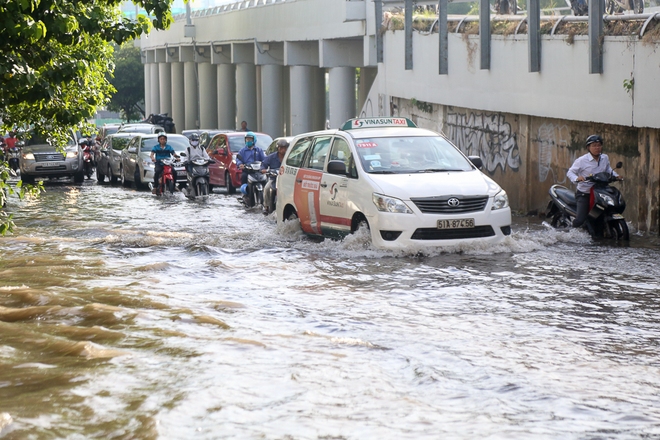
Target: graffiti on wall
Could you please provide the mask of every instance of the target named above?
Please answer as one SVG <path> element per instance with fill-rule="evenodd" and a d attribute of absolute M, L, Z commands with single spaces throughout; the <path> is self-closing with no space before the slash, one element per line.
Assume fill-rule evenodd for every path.
<path fill-rule="evenodd" d="M 549 174 L 552 174 L 552 179 L 554 183 L 563 183 L 567 180 L 565 173 L 556 173 L 552 166 L 553 164 L 553 153 L 558 148 L 564 148 L 570 145 L 571 137 L 568 126 L 564 124 L 544 123 L 538 128 L 537 138 L 532 141 L 538 144 L 539 182 L 545 182 Z"/>
<path fill-rule="evenodd" d="M 499 166 L 504 173 L 508 169 L 518 172 L 521 164 L 516 135 L 512 130 L 510 124 L 505 121 L 504 115 L 498 113 L 490 114 L 470 114 L 448 113 L 446 124 L 448 128 L 447 133 L 450 140 L 465 154 L 469 156 L 481 156 L 485 169 L 492 175 Z"/>

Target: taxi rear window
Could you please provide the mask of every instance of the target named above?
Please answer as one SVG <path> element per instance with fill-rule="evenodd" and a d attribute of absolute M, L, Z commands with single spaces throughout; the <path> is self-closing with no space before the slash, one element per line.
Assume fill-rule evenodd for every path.
<path fill-rule="evenodd" d="M 300 168 L 302 164 L 304 157 L 305 153 L 310 146 L 313 138 L 305 138 L 298 140 L 295 145 L 291 148 L 286 160 L 286 165 L 293 167 Z"/>

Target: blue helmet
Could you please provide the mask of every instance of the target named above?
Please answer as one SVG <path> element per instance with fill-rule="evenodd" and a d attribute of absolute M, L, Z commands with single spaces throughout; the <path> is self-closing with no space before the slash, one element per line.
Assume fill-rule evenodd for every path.
<path fill-rule="evenodd" d="M 256 144 L 256 137 L 254 133 L 250 131 L 251 132 L 247 132 L 245 136 L 245 142 L 247 147 L 250 148 L 254 147 Z M 250 138 L 251 138 L 251 140 L 247 140 Z"/>

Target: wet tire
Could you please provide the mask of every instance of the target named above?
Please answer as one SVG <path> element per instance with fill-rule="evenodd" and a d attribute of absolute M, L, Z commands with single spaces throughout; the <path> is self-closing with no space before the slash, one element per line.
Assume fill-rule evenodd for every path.
<path fill-rule="evenodd" d="M 198 183 L 196 186 L 196 190 L 197 196 L 207 196 L 208 194 L 208 188 L 206 184 L 202 183 Z"/>
<path fill-rule="evenodd" d="M 227 172 L 225 175 L 225 186 L 227 193 L 231 195 L 236 193 L 236 187 L 234 187 L 232 183 L 230 174 Z"/>
<path fill-rule="evenodd" d="M 552 218 L 551 225 L 554 228 L 568 228 L 572 226 L 572 221 L 570 217 L 565 216 L 561 214 L 557 214 Z"/>
<path fill-rule="evenodd" d="M 129 187 L 131 186 L 131 182 L 126 179 L 125 173 L 123 168 L 121 168 L 120 171 L 121 179 L 121 183 L 123 187 Z"/>
<path fill-rule="evenodd" d="M 23 183 L 33 185 L 35 182 L 35 178 L 34 176 L 26 175 L 21 175 L 21 180 Z"/>
<path fill-rule="evenodd" d="M 103 183 L 105 181 L 105 177 L 107 175 L 103 173 L 100 168 L 97 167 L 96 176 L 98 184 L 99 183 Z"/>
<path fill-rule="evenodd" d="M 73 178 L 74 183 L 78 184 L 82 184 L 84 181 L 85 175 L 83 171 L 80 172 L 75 174 Z"/>
<path fill-rule="evenodd" d="M 356 232 L 359 228 L 366 227 L 367 229 L 371 229 L 367 220 L 362 214 L 358 213 L 359 214 L 356 214 L 352 221 L 351 232 L 352 233 Z"/>
<path fill-rule="evenodd" d="M 136 189 L 140 190 L 141 189 L 145 187 L 145 184 L 142 182 L 140 173 L 138 168 L 137 167 L 134 176 L 134 181 Z"/>
<path fill-rule="evenodd" d="M 614 239 L 628 241 L 630 238 L 629 233 L 629 229 L 625 220 L 624 219 L 620 219 L 615 221 L 610 222 L 610 227 L 612 231 L 612 235 Z"/>
<path fill-rule="evenodd" d="M 111 169 L 109 167 L 108 174 L 109 180 L 111 184 L 116 185 L 118 182 L 119 178 L 113 174 Z"/>
<path fill-rule="evenodd" d="M 174 194 L 175 190 L 175 185 L 173 180 L 169 180 L 167 183 L 167 190 L 168 190 L 170 194 Z"/>

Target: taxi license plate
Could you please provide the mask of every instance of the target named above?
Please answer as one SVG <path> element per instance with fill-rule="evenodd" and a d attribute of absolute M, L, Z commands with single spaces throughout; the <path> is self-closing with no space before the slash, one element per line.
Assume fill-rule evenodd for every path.
<path fill-rule="evenodd" d="M 455 229 L 470 228 L 474 228 L 474 221 L 473 217 L 468 219 L 443 220 L 437 220 L 437 229 Z"/>

